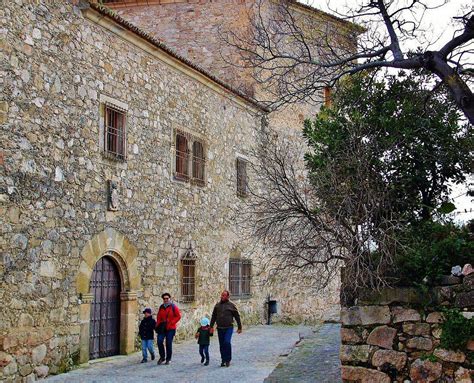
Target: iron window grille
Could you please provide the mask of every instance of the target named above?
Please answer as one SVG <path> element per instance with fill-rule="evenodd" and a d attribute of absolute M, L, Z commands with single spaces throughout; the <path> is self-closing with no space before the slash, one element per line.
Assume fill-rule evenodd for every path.
<path fill-rule="evenodd" d="M 181 280 L 181 298 L 183 302 L 193 302 L 195 299 L 195 275 L 196 261 L 193 259 L 182 259 L 181 262 L 182 271 Z"/>
<path fill-rule="evenodd" d="M 242 297 L 249 297 L 251 294 L 251 260 L 229 259 L 229 290 L 233 296 Z"/>
<path fill-rule="evenodd" d="M 237 158 L 236 162 L 237 180 L 237 195 L 241 197 L 247 197 L 248 195 L 248 190 L 247 167 L 247 161 L 241 158 Z"/>
<path fill-rule="evenodd" d="M 174 177 L 178 180 L 192 183 L 201 186 L 205 186 L 205 180 L 206 156 L 205 145 L 202 141 L 191 134 L 180 130 L 176 130 L 175 135 L 175 143 L 174 150 L 175 160 Z"/>
<path fill-rule="evenodd" d="M 110 105 L 105 105 L 104 153 L 107 157 L 118 160 L 125 160 L 126 156 L 126 116 L 125 112 L 118 109 Z"/>

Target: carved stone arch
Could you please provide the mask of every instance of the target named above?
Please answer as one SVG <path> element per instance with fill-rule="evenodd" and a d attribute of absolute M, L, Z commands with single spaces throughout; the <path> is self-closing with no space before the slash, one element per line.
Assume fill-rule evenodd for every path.
<path fill-rule="evenodd" d="M 89 361 L 90 311 L 93 297 L 90 291 L 90 281 L 94 267 L 98 260 L 105 256 L 110 257 L 115 263 L 120 273 L 122 286 L 121 293 L 120 336 L 120 354 L 126 354 L 134 352 L 135 328 L 138 311 L 137 302 L 137 291 L 141 289 L 141 280 L 137 266 L 138 249 L 123 235 L 112 228 L 108 228 L 96 235 L 86 243 L 81 252 L 81 258 L 78 275 L 76 281 L 80 312 L 80 363 Z"/>

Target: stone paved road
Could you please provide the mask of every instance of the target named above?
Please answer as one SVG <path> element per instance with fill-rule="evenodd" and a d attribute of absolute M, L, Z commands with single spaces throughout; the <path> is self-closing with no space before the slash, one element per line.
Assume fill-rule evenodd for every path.
<path fill-rule="evenodd" d="M 87 383 L 128 382 L 193 383 L 205 382 L 218 383 L 236 382 L 241 383 L 263 382 L 279 362 L 286 358 L 280 356 L 288 354 L 300 338 L 300 334 L 306 335 L 312 332 L 310 327 L 300 326 L 258 326 L 247 328 L 241 335 L 233 334 L 233 360 L 230 368 L 221 368 L 217 338 L 212 340 L 210 349 L 211 359 L 210 365 L 206 367 L 201 365 L 198 350 L 198 345 L 192 340 L 176 345 L 171 366 L 157 366 L 155 362 L 140 364 L 141 354 L 137 353 L 130 356 L 120 356 L 104 361 L 93 363 L 68 373 L 48 378 L 47 382 Z"/>
<path fill-rule="evenodd" d="M 340 324 L 324 324 L 316 331 L 311 335 L 302 340 L 286 359 L 279 364 L 267 379 L 264 380 L 264 383 L 333 383 L 341 382 L 339 355 L 340 333 Z"/>

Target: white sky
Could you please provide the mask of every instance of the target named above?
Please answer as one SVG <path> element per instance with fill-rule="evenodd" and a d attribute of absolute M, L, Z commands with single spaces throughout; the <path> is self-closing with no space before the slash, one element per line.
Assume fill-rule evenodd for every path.
<path fill-rule="evenodd" d="M 426 31 L 426 37 L 432 40 L 438 39 L 434 44 L 432 49 L 438 49 L 451 39 L 455 30 L 453 23 L 453 17 L 462 14 L 461 10 L 470 7 L 471 11 L 474 7 L 472 1 L 468 0 L 449 0 L 446 5 L 440 8 L 426 11 L 423 20 L 423 26 Z M 473 188 L 474 180 L 472 173 L 464 186 L 454 186 L 451 195 L 458 209 L 454 212 L 455 220 L 465 222 L 474 219 L 474 201 L 472 197 L 464 196 L 470 183 Z M 361 0 L 329 0 L 330 8 L 328 6 L 328 0 L 299 0 L 300 2 L 308 4 L 327 12 L 332 13 L 330 9 L 336 9 L 342 13 L 347 6 L 354 7 L 361 3 Z M 430 6 L 441 3 L 444 0 L 426 0 Z M 411 48 L 415 48 L 419 45 L 415 42 L 407 46 Z M 406 1 L 400 0 L 400 4 Z"/>

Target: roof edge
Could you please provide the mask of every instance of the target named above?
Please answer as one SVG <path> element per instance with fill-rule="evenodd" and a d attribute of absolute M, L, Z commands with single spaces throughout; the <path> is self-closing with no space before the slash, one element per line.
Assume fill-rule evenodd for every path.
<path fill-rule="evenodd" d="M 182 56 L 166 45 L 162 42 L 120 16 L 111 9 L 92 0 L 88 0 L 89 7 L 104 16 L 110 19 L 122 27 L 128 30 L 182 63 L 188 67 L 196 71 L 221 87 L 250 104 L 254 107 L 266 113 L 270 112 L 269 108 L 228 84 L 188 59 Z"/>

